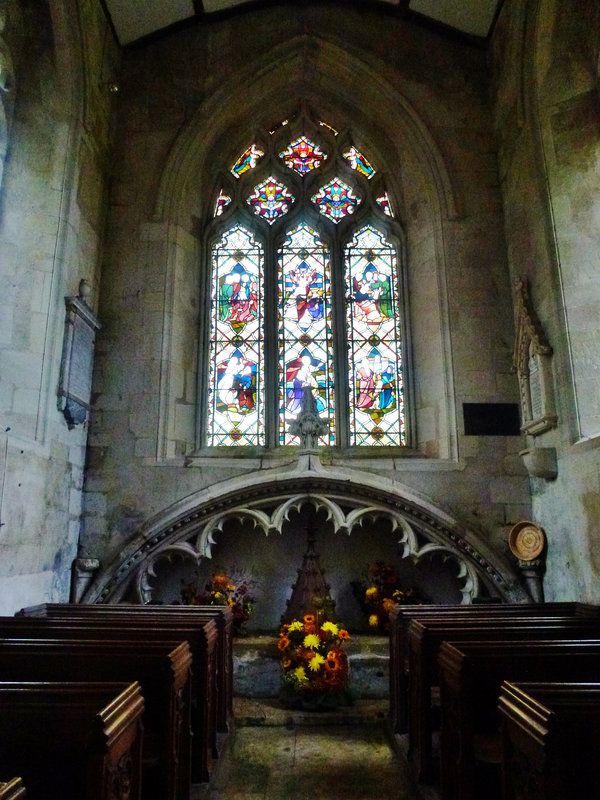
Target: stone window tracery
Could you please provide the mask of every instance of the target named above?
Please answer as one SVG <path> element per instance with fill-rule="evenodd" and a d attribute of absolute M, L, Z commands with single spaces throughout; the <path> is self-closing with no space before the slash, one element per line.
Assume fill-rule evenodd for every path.
<path fill-rule="evenodd" d="M 200 414 L 200 447 L 273 447 L 302 444 L 293 424 L 303 408 L 303 394 L 309 389 L 321 424 L 318 446 L 357 447 L 405 446 L 407 442 L 404 408 L 405 365 L 402 345 L 406 338 L 400 253 L 402 231 L 393 217 L 393 202 L 381 173 L 347 133 L 341 133 L 324 122 L 313 122 L 304 112 L 253 141 L 224 171 L 212 200 L 213 220 L 208 226 L 207 247 L 211 292 L 204 339 L 208 356 L 201 372 L 208 377 L 208 391 L 201 392 L 205 405 Z"/>

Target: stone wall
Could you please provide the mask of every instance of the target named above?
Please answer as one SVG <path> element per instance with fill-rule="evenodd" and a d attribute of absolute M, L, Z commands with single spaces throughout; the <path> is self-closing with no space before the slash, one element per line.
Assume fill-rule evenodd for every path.
<path fill-rule="evenodd" d="M 600 373 L 600 345 L 598 327 L 600 305 L 599 256 L 599 171 L 600 149 L 598 83 L 598 49 L 600 45 L 600 15 L 597 5 L 584 3 L 511 0 L 505 3 L 494 35 L 492 53 L 494 119 L 498 142 L 510 272 L 513 280 L 523 276 L 528 280 L 534 306 L 553 351 L 553 373 L 559 427 L 528 439 L 528 446 L 556 448 L 558 471 L 556 480 L 531 477 L 533 518 L 545 528 L 548 538 L 546 599 L 599 601 L 598 521 L 600 517 L 600 396 L 598 392 Z"/>
<path fill-rule="evenodd" d="M 17 0 L 0 4 L 3 23 L 0 66 L 11 65 L 13 72 L 9 87 L 3 80 L 3 108 L 11 110 L 7 126 L 0 134 L 6 133 L 6 155 L 0 190 L 0 277 L 3 299 L 0 319 L 0 612 L 6 614 L 34 601 L 65 601 L 69 596 L 71 564 L 77 552 L 87 428 L 80 426 L 70 430 L 59 408 L 57 394 L 65 317 L 64 296 L 77 294 L 80 279 L 86 278 L 93 287 L 91 302 L 97 299 L 108 159 L 110 98 L 103 83 L 102 69 L 113 69 L 118 55 L 99 4 L 92 0 L 78 3 L 86 41 L 79 40 L 79 20 L 72 3 L 59 1 Z"/>
<path fill-rule="evenodd" d="M 488 72 L 484 52 L 402 19 L 373 11 L 346 10 L 339 14 L 314 6 L 257 10 L 181 30 L 125 53 L 114 152 L 115 178 L 112 187 L 99 308 L 101 320 L 88 465 L 82 555 L 101 559 L 104 570 L 117 563 L 123 548 L 142 535 L 142 527 L 190 494 L 204 490 L 207 497 L 225 480 L 266 470 L 294 469 L 295 452 L 214 454 L 198 450 L 195 429 L 197 400 L 206 390 L 205 373 L 198 374 L 198 333 L 207 285 L 202 282 L 203 231 L 211 218 L 213 196 L 220 170 L 226 171 L 259 130 L 286 117 L 303 102 L 323 119 L 348 127 L 384 163 L 406 234 L 406 271 L 409 294 L 415 447 L 403 453 L 323 453 L 323 464 L 378 476 L 419 492 L 434 506 L 445 509 L 504 559 L 507 529 L 530 514 L 528 478 L 517 454 L 525 444 L 520 436 L 464 436 L 463 402 L 518 402 L 518 386 L 510 365 L 514 334 L 495 141 L 488 101 Z"/>

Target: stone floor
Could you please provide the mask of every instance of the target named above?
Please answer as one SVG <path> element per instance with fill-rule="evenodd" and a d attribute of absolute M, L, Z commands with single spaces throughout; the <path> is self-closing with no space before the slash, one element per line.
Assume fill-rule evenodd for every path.
<path fill-rule="evenodd" d="M 385 730 L 384 705 L 380 702 L 363 702 L 350 709 L 324 713 L 288 712 L 273 701 L 259 701 L 236 699 L 236 733 L 230 739 L 211 784 L 210 800 L 420 800 L 410 778 L 406 762 L 391 749 Z"/>

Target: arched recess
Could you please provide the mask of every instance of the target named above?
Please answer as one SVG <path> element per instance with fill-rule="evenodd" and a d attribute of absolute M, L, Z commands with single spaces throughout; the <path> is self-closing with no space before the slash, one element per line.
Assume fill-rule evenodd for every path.
<path fill-rule="evenodd" d="M 116 562 L 103 568 L 81 598 L 84 603 L 114 603 L 133 598 L 142 603 L 152 602 L 152 583 L 156 565 L 161 559 L 176 555 L 196 563 L 211 557 L 215 534 L 220 533 L 228 520 L 250 521 L 267 536 L 279 535 L 292 510 L 298 510 L 305 503 L 324 510 L 336 536 L 350 536 L 367 520 L 386 520 L 404 558 L 411 557 L 416 563 L 435 554 L 456 563 L 463 603 L 468 604 L 482 597 L 516 603 L 530 602 L 530 598 L 520 582 L 516 569 L 485 544 L 478 536 L 444 511 L 410 489 L 384 478 L 348 469 L 330 469 L 322 467 L 315 456 L 301 455 L 297 469 L 287 473 L 274 469 L 258 475 L 235 478 L 189 496 L 168 508 L 144 525 Z"/>
<path fill-rule="evenodd" d="M 210 218 L 219 169 L 232 164 L 259 129 L 267 128 L 295 112 L 303 102 L 330 123 L 348 129 L 383 165 L 399 210 L 398 217 L 407 225 L 408 275 L 415 375 L 422 389 L 415 407 L 418 449 L 440 458 L 457 458 L 454 399 L 446 289 L 446 263 L 443 224 L 460 216 L 461 203 L 454 190 L 440 150 L 423 120 L 403 95 L 400 86 L 391 86 L 374 68 L 329 42 L 302 35 L 284 44 L 249 65 L 202 104 L 176 141 L 162 173 L 153 220 L 143 231 L 162 255 L 164 274 L 164 296 L 157 459 L 162 462 L 184 449 L 187 455 L 195 449 L 195 435 L 190 416 L 186 428 L 178 422 L 178 389 L 190 349 L 190 338 L 178 326 L 189 314 L 183 305 L 189 298 L 189 291 L 183 291 L 185 264 L 202 261 L 202 228 Z"/>

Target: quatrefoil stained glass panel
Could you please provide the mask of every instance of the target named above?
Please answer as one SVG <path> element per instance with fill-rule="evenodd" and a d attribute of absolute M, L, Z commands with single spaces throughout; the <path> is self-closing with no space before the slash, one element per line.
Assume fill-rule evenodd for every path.
<path fill-rule="evenodd" d="M 253 194 L 248 197 L 247 201 L 257 215 L 264 219 L 270 224 L 287 212 L 294 198 L 285 185 L 279 182 L 274 177 L 270 177 L 255 187 Z"/>
<path fill-rule="evenodd" d="M 319 146 L 306 137 L 302 136 L 289 144 L 287 148 L 279 154 L 288 167 L 303 175 L 319 167 L 322 162 L 327 158 L 326 154 L 322 152 Z"/>
<path fill-rule="evenodd" d="M 348 215 L 353 213 L 359 202 L 359 198 L 354 195 L 351 188 L 338 178 L 335 178 L 319 189 L 319 192 L 312 197 L 312 202 L 316 204 L 321 213 L 336 223 Z"/>

